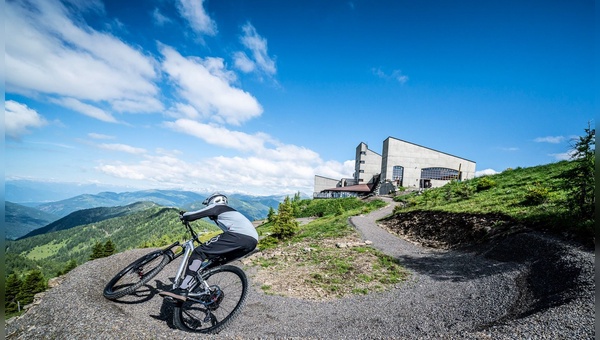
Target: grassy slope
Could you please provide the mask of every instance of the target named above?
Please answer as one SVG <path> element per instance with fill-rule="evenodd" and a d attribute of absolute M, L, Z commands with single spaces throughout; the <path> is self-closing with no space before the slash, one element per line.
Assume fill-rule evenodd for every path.
<path fill-rule="evenodd" d="M 428 190 L 421 194 L 413 194 L 397 197 L 396 200 L 406 202 L 406 208 L 399 208 L 396 212 L 420 210 L 436 210 L 454 213 L 497 213 L 506 215 L 518 222 L 531 228 L 552 231 L 561 233 L 566 232 L 574 234 L 585 243 L 593 242 L 593 221 L 579 221 L 568 207 L 567 202 L 567 191 L 564 187 L 560 175 L 574 166 L 572 162 L 563 161 L 561 162 L 526 168 L 511 169 L 495 175 L 476 178 L 468 181 L 451 183 L 443 187 Z M 485 189 L 485 183 L 495 183 L 490 187 Z"/>

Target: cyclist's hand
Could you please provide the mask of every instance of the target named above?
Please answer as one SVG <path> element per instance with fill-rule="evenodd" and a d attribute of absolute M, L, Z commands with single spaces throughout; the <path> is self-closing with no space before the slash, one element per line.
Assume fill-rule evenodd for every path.
<path fill-rule="evenodd" d="M 181 222 L 184 222 L 185 220 L 183 215 L 185 214 L 185 211 L 180 211 L 179 214 L 179 218 Z"/>

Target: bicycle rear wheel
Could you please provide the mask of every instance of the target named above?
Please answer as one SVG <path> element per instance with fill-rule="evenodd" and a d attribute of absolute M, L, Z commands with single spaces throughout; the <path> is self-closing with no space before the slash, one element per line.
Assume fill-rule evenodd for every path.
<path fill-rule="evenodd" d="M 201 283 L 194 289 L 190 293 L 185 302 L 178 302 L 174 308 L 174 317 L 173 321 L 175 326 L 180 329 L 188 332 L 211 333 L 215 334 L 219 332 L 224 328 L 238 315 L 246 301 L 248 289 L 248 280 L 243 270 L 237 267 L 229 265 L 223 265 L 210 270 L 202 274 L 203 279 L 207 282 L 210 287 L 210 292 L 204 292 L 204 288 Z"/>
<path fill-rule="evenodd" d="M 104 297 L 111 300 L 115 300 L 126 295 L 131 294 L 158 274 L 171 260 L 171 258 L 166 251 L 161 250 L 157 250 L 146 255 L 130 264 L 113 277 L 107 284 L 103 293 Z"/>

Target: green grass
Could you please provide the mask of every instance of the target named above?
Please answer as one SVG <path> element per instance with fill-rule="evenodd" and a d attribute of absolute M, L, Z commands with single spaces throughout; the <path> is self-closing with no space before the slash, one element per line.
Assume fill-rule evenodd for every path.
<path fill-rule="evenodd" d="M 386 289 L 406 279 L 409 274 L 398 262 L 375 249 L 368 246 L 359 246 L 347 248 L 339 248 L 335 246 L 336 240 L 345 239 L 359 239 L 356 230 L 347 223 L 349 217 L 370 212 L 386 205 L 382 200 L 365 201 L 354 198 L 347 199 L 313 200 L 300 201 L 304 212 L 309 211 L 322 216 L 307 224 L 300 226 L 298 232 L 292 237 L 286 240 L 277 240 L 269 237 L 270 227 L 268 223 L 257 228 L 263 238 L 259 246 L 262 251 L 268 253 L 270 249 L 277 254 L 289 254 L 256 259 L 253 264 L 271 272 L 309 272 L 296 278 L 306 287 L 331 297 L 340 297 L 350 294 L 365 294 Z M 274 294 L 274 286 L 264 290 L 270 294 Z M 285 291 L 279 293 L 285 296 Z"/>
<path fill-rule="evenodd" d="M 584 243 L 594 242 L 593 221 L 579 220 L 569 208 L 567 201 L 567 192 L 561 174 L 572 168 L 574 163 L 566 161 L 527 168 L 508 169 L 499 174 L 477 178 L 461 182 L 452 182 L 440 188 L 429 189 L 420 194 L 411 194 L 394 198 L 398 201 L 404 202 L 406 207 L 397 207 L 394 213 L 398 213 L 417 210 L 428 210 L 443 211 L 453 213 L 497 213 L 506 215 L 515 221 L 531 228 L 559 232 L 568 232 L 573 234 Z"/>
<path fill-rule="evenodd" d="M 34 260 L 39 260 L 47 258 L 56 255 L 60 249 L 64 247 L 67 241 L 63 241 L 59 243 L 54 242 L 35 247 L 28 252 L 24 255 L 29 259 Z"/>

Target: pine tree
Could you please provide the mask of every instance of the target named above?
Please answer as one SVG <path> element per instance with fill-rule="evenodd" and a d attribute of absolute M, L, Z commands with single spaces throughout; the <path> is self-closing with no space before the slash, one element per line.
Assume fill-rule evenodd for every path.
<path fill-rule="evenodd" d="M 104 245 L 100 242 L 96 242 L 92 249 L 92 254 L 91 254 L 89 259 L 92 260 L 99 259 L 97 258 L 102 258 L 104 255 Z"/>
<path fill-rule="evenodd" d="M 297 192 L 294 196 L 291 203 L 292 205 L 292 212 L 294 217 L 299 217 L 300 211 L 300 203 L 301 199 L 300 192 Z"/>
<path fill-rule="evenodd" d="M 275 211 L 272 206 L 271 208 L 270 206 L 267 217 L 267 222 L 270 223 L 274 222 L 276 217 Z"/>
<path fill-rule="evenodd" d="M 14 273 L 7 277 L 6 281 L 5 302 L 5 309 L 6 313 L 13 313 L 18 311 L 17 299 L 17 295 L 19 294 L 22 284 L 22 282 L 17 275 Z"/>
<path fill-rule="evenodd" d="M 116 252 L 115 246 L 111 239 L 108 239 L 104 245 L 103 250 L 103 257 L 106 257 L 112 255 Z"/>
<path fill-rule="evenodd" d="M 78 266 L 75 260 L 73 259 L 71 259 L 67 264 L 62 273 L 63 273 L 63 275 L 69 272 Z"/>
<path fill-rule="evenodd" d="M 595 211 L 595 178 L 594 174 L 595 168 L 595 128 L 592 128 L 590 123 L 588 123 L 588 128 L 585 129 L 585 135 L 579 137 L 579 139 L 572 147 L 572 158 L 575 164 L 573 168 L 563 174 L 569 195 L 569 199 L 568 203 L 573 210 L 578 212 L 580 216 L 585 219 L 594 217 Z"/>
<path fill-rule="evenodd" d="M 27 273 L 26 277 L 22 284 L 19 292 L 16 297 L 19 302 L 23 305 L 33 302 L 34 295 L 45 290 L 46 288 L 46 281 L 41 271 L 36 269 Z"/>
<path fill-rule="evenodd" d="M 273 236 L 281 240 L 289 238 L 297 232 L 298 228 L 298 223 L 295 219 L 293 212 L 292 204 L 289 198 L 290 197 L 286 197 L 283 202 L 279 204 L 278 213 L 277 217 L 272 228 Z"/>

